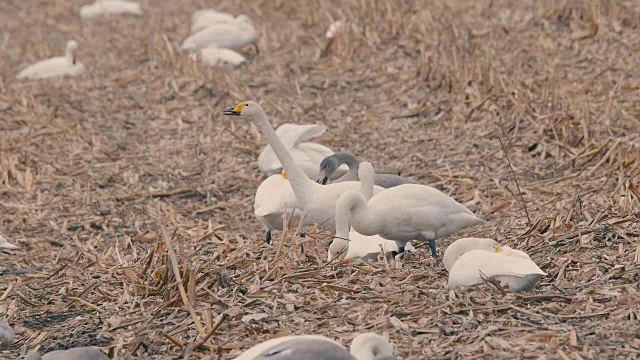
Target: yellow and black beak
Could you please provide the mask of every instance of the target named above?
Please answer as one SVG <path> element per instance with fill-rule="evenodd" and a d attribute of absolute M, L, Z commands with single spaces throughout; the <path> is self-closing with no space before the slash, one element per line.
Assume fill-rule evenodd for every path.
<path fill-rule="evenodd" d="M 244 103 L 242 104 L 240 104 L 232 108 L 227 109 L 223 111 L 223 115 L 240 116 L 241 112 L 245 105 Z"/>
<path fill-rule="evenodd" d="M 75 65 L 76 63 L 76 54 L 74 51 L 72 54 L 72 64 Z"/>

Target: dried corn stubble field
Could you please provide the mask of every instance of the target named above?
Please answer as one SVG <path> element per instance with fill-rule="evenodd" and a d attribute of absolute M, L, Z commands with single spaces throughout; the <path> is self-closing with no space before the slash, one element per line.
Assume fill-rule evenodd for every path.
<path fill-rule="evenodd" d="M 640 352 L 638 184 L 640 103 L 640 5 L 630 1 L 568 1 L 299 2 L 275 1 L 219 2 L 218 9 L 252 16 L 261 35 L 259 55 L 240 69 L 207 69 L 192 64 L 175 49 L 188 34 L 190 12 L 210 5 L 202 1 L 148 2 L 144 18 L 118 17 L 81 22 L 76 14 L 82 1 L 30 2 L 12 0 L 0 2 L 0 232 L 21 247 L 20 251 L 0 253 L 0 312 L 16 330 L 17 342 L 2 358 L 18 358 L 33 347 L 43 351 L 76 346 L 99 346 L 120 358 L 230 358 L 252 344 L 282 334 L 321 333 L 348 344 L 357 331 L 386 333 L 403 359 L 510 357 L 579 359 L 636 357 Z M 491 222 L 462 234 L 494 238 L 526 252 L 548 273 L 534 293 L 508 295 L 491 286 L 453 291 L 446 289 L 447 274 L 422 247 L 405 269 L 389 269 L 385 263 L 350 262 L 325 266 L 324 236 L 315 235 L 316 245 L 305 258 L 298 253 L 294 231 L 276 237 L 275 246 L 263 245 L 263 230 L 252 214 L 253 195 L 262 179 L 255 160 L 264 141 L 251 125 L 221 117 L 221 110 L 247 98 L 261 101 L 273 123 L 326 123 L 330 131 L 321 140 L 333 148 L 349 150 L 373 162 L 379 171 L 399 173 L 440 188 Z M 82 78 L 18 83 L 14 75 L 27 64 L 62 52 L 67 38 L 80 41 L 79 59 L 91 72 Z M 348 18 L 346 29 L 325 53 L 324 32 L 333 19 Z M 186 293 L 180 293 L 173 268 L 177 268 Z M 516 175 L 529 220 L 512 176 Z M 439 240 L 440 252 L 454 239 Z"/>

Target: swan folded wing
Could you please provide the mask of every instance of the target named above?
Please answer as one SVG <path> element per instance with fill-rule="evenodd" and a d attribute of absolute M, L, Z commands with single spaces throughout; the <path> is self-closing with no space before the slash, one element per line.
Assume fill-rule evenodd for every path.
<path fill-rule="evenodd" d="M 191 33 L 195 33 L 209 26 L 222 23 L 230 23 L 236 20 L 233 15 L 226 13 L 214 12 L 212 13 L 205 13 L 198 16 L 194 21 L 192 17 Z"/>
<path fill-rule="evenodd" d="M 512 257 L 490 252 L 485 250 L 472 250 L 462 255 L 452 266 L 449 277 L 449 287 L 452 288 L 477 284 L 482 282 L 482 276 L 500 278 L 504 281 L 508 277 L 525 278 L 529 279 L 534 278 L 538 279 L 546 274 L 532 261 L 520 256 Z"/>
<path fill-rule="evenodd" d="M 274 213 L 283 213 L 285 209 L 293 209 L 300 206 L 299 205 L 289 181 L 283 178 L 279 173 L 271 176 L 263 181 L 256 192 L 254 204 L 254 211 L 257 216 L 265 216 Z"/>
<path fill-rule="evenodd" d="M 310 340 L 324 340 L 332 344 L 338 345 L 343 348 L 345 347 L 343 345 L 335 341 L 323 336 L 319 335 L 292 335 L 290 336 L 286 336 L 273 339 L 255 345 L 234 359 L 237 360 L 252 360 L 263 352 L 277 345 L 288 341 L 295 340 L 309 339 Z"/>
<path fill-rule="evenodd" d="M 258 37 L 256 30 L 245 27 L 241 27 L 234 23 L 221 23 L 203 29 L 185 39 L 180 50 L 188 50 L 199 49 L 211 46 L 222 48 L 227 48 L 233 50 L 239 50 L 243 47 L 256 41 Z"/>

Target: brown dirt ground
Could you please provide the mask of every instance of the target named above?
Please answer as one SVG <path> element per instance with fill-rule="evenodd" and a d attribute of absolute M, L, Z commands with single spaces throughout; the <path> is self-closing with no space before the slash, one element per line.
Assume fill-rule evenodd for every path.
<path fill-rule="evenodd" d="M 553 1 L 310 1 L 258 0 L 214 2 L 219 10 L 251 15 L 261 35 L 259 55 L 239 69 L 208 69 L 192 64 L 175 49 L 188 34 L 190 12 L 215 4 L 203 1 L 147 1 L 144 18 L 116 17 L 82 22 L 77 15 L 82 0 L 29 1 L 3 0 L 0 5 L 0 232 L 22 248 L 0 254 L 0 314 L 16 329 L 17 342 L 0 356 L 12 360 L 37 347 L 41 351 L 85 345 L 98 346 L 120 359 L 230 358 L 253 344 L 278 335 L 310 333 L 327 335 L 348 344 L 356 332 L 375 331 L 389 336 L 400 358 L 549 358 L 572 359 L 637 357 L 640 351 L 638 184 L 640 135 L 640 5 L 637 1 L 577 0 Z M 221 109 L 247 99 L 260 100 L 273 123 L 326 123 L 329 131 L 321 140 L 335 149 L 349 150 L 368 160 L 381 172 L 397 172 L 437 187 L 464 203 L 470 201 L 475 212 L 491 224 L 459 234 L 490 237 L 527 252 L 548 274 L 533 293 L 512 295 L 490 286 L 451 291 L 446 288 L 447 275 L 423 247 L 403 269 L 388 269 L 384 262 L 324 265 L 325 250 L 320 240 L 305 258 L 298 254 L 294 232 L 276 236 L 276 247 L 263 244 L 263 230 L 252 214 L 253 195 L 262 179 L 255 160 L 264 142 L 253 126 L 223 117 Z M 36 60 L 61 53 L 67 38 L 80 41 L 79 58 L 91 72 L 80 78 L 30 82 L 15 81 L 16 72 Z M 345 18 L 348 25 L 326 54 L 324 33 L 332 19 Z M 165 243 L 174 249 L 189 306 L 182 301 Z M 208 333 L 217 322 L 220 326 L 206 342 L 199 333 Z M 440 252 L 454 239 L 442 239 Z"/>

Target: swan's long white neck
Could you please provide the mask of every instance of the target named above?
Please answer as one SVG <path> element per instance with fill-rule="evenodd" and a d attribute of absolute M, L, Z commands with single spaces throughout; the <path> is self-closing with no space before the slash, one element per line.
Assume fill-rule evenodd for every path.
<path fill-rule="evenodd" d="M 365 197 L 360 193 L 356 191 L 349 191 L 341 196 L 336 206 L 336 220 L 337 222 L 339 216 L 349 219 L 352 227 L 359 233 L 368 236 L 378 235 L 380 228 L 380 223 L 372 215 Z M 342 215 L 344 214 L 349 214 L 346 216 Z M 336 222 L 336 230 L 338 229 Z"/>
<path fill-rule="evenodd" d="M 350 353 L 358 360 L 373 360 L 378 356 L 386 356 L 393 357 L 393 351 L 390 344 L 382 337 L 373 333 L 369 333 L 365 334 L 362 334 L 355 338 L 352 344 Z"/>
<path fill-rule="evenodd" d="M 260 111 L 253 119 L 255 124 L 271 146 L 274 152 L 283 166 L 284 170 L 288 173 L 289 180 L 295 195 L 302 204 L 306 205 L 307 196 L 313 189 L 315 185 L 322 186 L 310 180 L 306 174 L 295 161 L 273 129 L 264 111 Z"/>
<path fill-rule="evenodd" d="M 350 220 L 350 204 L 349 195 L 342 195 L 338 200 L 336 204 L 335 220 L 335 224 L 336 234 L 333 243 L 337 245 L 341 246 L 341 248 L 348 248 L 349 244 Z"/>
<path fill-rule="evenodd" d="M 359 171 L 358 175 L 360 179 L 361 185 L 361 191 L 367 201 L 369 201 L 373 196 L 374 190 L 375 176 L 375 172 L 371 172 L 367 171 L 363 173 Z"/>

